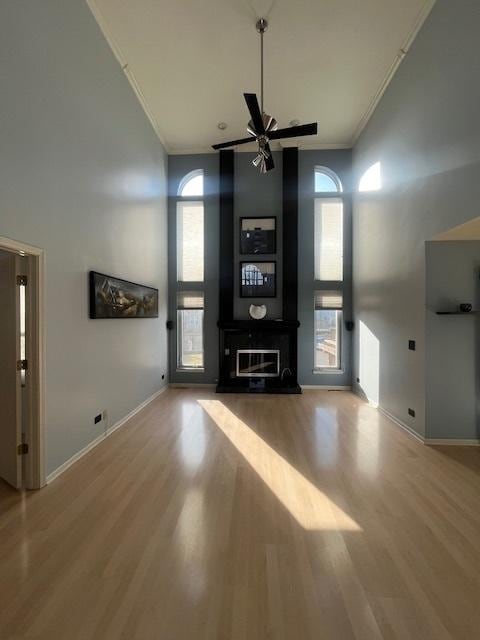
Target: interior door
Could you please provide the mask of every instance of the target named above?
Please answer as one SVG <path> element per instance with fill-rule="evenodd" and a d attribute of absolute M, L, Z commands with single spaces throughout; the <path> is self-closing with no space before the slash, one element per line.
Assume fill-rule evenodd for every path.
<path fill-rule="evenodd" d="M 17 370 L 17 362 L 20 358 L 20 302 L 16 276 L 20 258 L 14 254 L 0 250 L 0 477 L 16 488 L 20 488 L 22 483 L 22 461 L 18 449 L 22 439 L 21 432 L 21 372 Z"/>

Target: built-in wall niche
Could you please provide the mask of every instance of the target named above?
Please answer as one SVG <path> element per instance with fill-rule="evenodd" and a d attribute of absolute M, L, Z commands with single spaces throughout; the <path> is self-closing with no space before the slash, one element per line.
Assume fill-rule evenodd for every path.
<path fill-rule="evenodd" d="M 276 253 L 276 217 L 255 217 L 257 218 L 242 217 L 240 220 L 240 254 L 249 254 L 253 255 L 272 254 Z"/>

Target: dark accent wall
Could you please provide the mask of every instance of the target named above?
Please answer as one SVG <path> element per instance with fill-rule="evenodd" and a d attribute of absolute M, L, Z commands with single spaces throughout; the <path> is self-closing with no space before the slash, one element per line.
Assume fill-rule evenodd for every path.
<path fill-rule="evenodd" d="M 342 328 L 342 372 L 329 374 L 313 374 L 314 353 L 313 298 L 314 256 L 313 252 L 314 170 L 316 165 L 326 166 L 338 174 L 344 187 L 345 217 L 344 251 L 345 259 L 344 320 L 350 320 L 352 313 L 351 284 L 351 150 L 315 151 L 298 151 L 298 295 L 288 290 L 286 297 L 282 297 L 283 279 L 285 275 L 283 245 L 292 241 L 293 218 L 287 220 L 288 216 L 295 215 L 294 194 L 295 175 L 294 150 L 288 150 L 283 161 L 281 152 L 274 152 L 275 169 L 263 176 L 252 164 L 253 153 L 234 153 L 234 189 L 233 256 L 232 260 L 234 288 L 233 317 L 238 320 L 249 318 L 248 308 L 252 300 L 239 298 L 239 231 L 240 216 L 277 216 L 277 255 L 263 255 L 260 259 L 273 259 L 277 261 L 277 299 L 255 300 L 267 304 L 269 319 L 295 319 L 294 306 L 298 303 L 298 318 L 301 323 L 298 333 L 298 379 L 300 384 L 344 386 L 351 386 L 351 333 Z M 218 333 L 217 322 L 220 318 L 218 302 L 221 262 L 219 258 L 219 229 L 230 222 L 219 218 L 220 188 L 219 169 L 221 160 L 230 172 L 231 165 L 227 155 L 222 161 L 217 153 L 193 155 L 169 156 L 169 247 L 170 317 L 175 321 L 175 279 L 176 275 L 175 234 L 175 198 L 180 180 L 188 172 L 198 168 L 204 168 L 207 194 L 205 202 L 205 257 L 206 261 L 205 302 L 205 353 L 206 365 L 204 373 L 176 372 L 176 331 L 170 331 L 170 381 L 175 382 L 214 383 L 218 376 Z M 283 170 L 289 171 L 288 181 L 283 180 Z M 226 211 L 230 212 L 231 203 L 225 198 Z M 231 305 L 228 301 L 223 312 L 228 313 Z M 292 318 L 283 317 L 288 313 Z"/>
<path fill-rule="evenodd" d="M 283 319 L 296 321 L 298 314 L 298 155 L 298 148 L 285 148 L 282 155 L 283 173 L 283 213 L 282 217 L 283 237 L 283 284 L 284 288 L 283 303 Z"/>
<path fill-rule="evenodd" d="M 252 302 L 256 304 L 265 304 L 267 308 L 267 319 L 274 319 L 282 318 L 283 259 L 282 244 L 283 233 L 282 214 L 282 152 L 273 152 L 275 169 L 265 174 L 261 174 L 257 168 L 253 166 L 252 161 L 255 153 L 239 152 L 235 154 L 234 213 L 234 319 L 249 319 L 249 307 Z M 240 255 L 239 247 L 240 241 L 240 217 L 275 216 L 277 220 L 277 254 L 264 254 L 255 259 L 267 261 L 276 260 L 276 282 L 277 294 L 276 298 L 261 298 L 253 299 L 240 297 L 240 279 L 239 264 L 241 260 L 248 260 L 250 257 Z"/>
<path fill-rule="evenodd" d="M 234 150 L 222 150 L 219 154 L 219 169 L 220 173 L 219 184 L 220 191 L 219 196 L 220 217 L 219 224 L 219 235 L 221 239 L 219 250 L 219 321 L 225 321 L 233 319 L 234 305 L 234 264 L 232 258 L 234 253 Z"/>

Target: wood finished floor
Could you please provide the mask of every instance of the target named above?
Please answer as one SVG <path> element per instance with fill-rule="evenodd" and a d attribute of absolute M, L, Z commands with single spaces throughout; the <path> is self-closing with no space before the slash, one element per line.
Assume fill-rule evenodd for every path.
<path fill-rule="evenodd" d="M 170 389 L 41 492 L 21 494 L 0 486 L 0 640 L 360 640 L 391 639 L 440 640 L 480 639 L 480 453 L 477 448 L 426 448 L 349 392 L 307 392 L 300 396 L 222 396 L 203 390 Z"/>

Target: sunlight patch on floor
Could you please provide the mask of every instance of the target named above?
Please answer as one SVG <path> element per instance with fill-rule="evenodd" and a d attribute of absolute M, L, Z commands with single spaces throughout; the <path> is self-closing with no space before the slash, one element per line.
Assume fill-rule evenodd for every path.
<path fill-rule="evenodd" d="M 297 522 L 306 530 L 329 530 L 362 531 L 357 523 L 353 520 L 323 493 L 301 474 L 231 411 L 220 400 L 199 400 L 198 402 L 228 439 Z"/>

